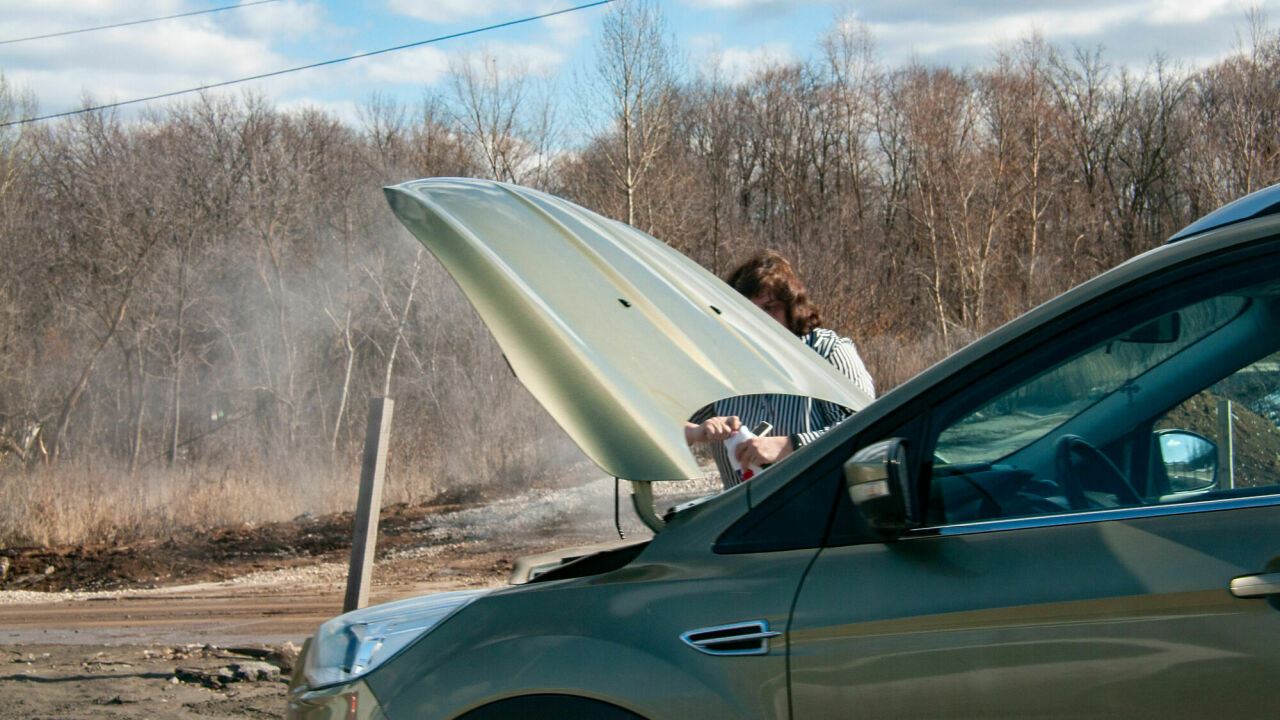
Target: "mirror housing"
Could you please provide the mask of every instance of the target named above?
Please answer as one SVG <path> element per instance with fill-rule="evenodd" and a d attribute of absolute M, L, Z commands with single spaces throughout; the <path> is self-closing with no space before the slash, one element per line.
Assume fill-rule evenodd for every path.
<path fill-rule="evenodd" d="M 890 438 L 865 447 L 854 454 L 844 465 L 845 485 L 851 501 L 871 527 L 888 539 L 896 538 L 909 528 L 918 525 L 915 510 L 916 504 L 909 477 L 905 440 L 901 438 Z"/>

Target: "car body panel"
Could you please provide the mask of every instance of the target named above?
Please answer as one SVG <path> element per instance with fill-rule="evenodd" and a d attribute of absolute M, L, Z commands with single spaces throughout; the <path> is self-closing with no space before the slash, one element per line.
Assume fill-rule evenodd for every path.
<path fill-rule="evenodd" d="M 962 717 L 1079 717 L 1118 716 L 1202 717 L 1223 712 L 1262 717 L 1278 711 L 1269 681 L 1280 669 L 1280 614 L 1272 603 L 1234 597 L 1229 589 L 1234 579 L 1280 568 L 1280 508 L 1274 458 L 1270 485 L 1181 498 L 1172 495 L 1131 507 L 930 526 L 909 531 L 894 543 L 833 544 L 821 552 L 800 589 L 790 631 L 794 718 L 830 717 L 831 709 L 857 702 L 866 718 L 945 714 Z M 1277 219 L 1251 220 L 1135 259 L 980 341 L 969 362 L 937 372 L 937 383 L 909 394 L 896 414 L 875 403 L 848 424 L 862 446 L 891 435 L 921 449 L 915 462 L 924 469 L 935 439 L 955 418 L 969 416 L 997 391 L 1020 387 L 1018 377 L 1038 377 L 1045 369 L 1146 318 L 1261 283 L 1244 311 L 1085 407 L 1053 434 L 1083 434 L 1136 459 L 1135 443 L 1150 442 L 1151 420 L 1188 396 L 1277 349 Z M 997 459 L 1013 468 L 1052 473 L 1051 441 L 1032 434 L 1021 449 Z"/>
<path fill-rule="evenodd" d="M 287 699 L 286 716 L 298 720 L 386 720 L 386 716 L 373 694 L 365 683 L 358 680 L 348 684 L 331 687 L 316 691 L 310 691 L 296 687 L 292 688 Z M 305 651 L 301 657 L 305 660 Z"/>
<path fill-rule="evenodd" d="M 671 717 L 671 708 L 680 708 L 683 717 L 714 718 L 787 718 L 786 645 L 779 637 L 765 655 L 716 656 L 700 653 L 680 640 L 684 632 L 746 621 L 767 621 L 772 629 L 784 631 L 796 588 L 815 551 L 809 550 L 721 558 L 708 553 L 691 554 L 677 545 L 692 538 L 678 532 L 665 532 L 655 538 L 640 557 L 625 568 L 595 577 L 526 585 L 485 596 L 433 631 L 427 641 L 412 647 L 367 679 L 390 717 L 453 717 L 500 698 L 564 692 L 604 700 L 647 718 Z"/>
<path fill-rule="evenodd" d="M 871 399 L 757 307 L 695 263 L 646 234 L 557 198 L 526 188 L 483 180 L 437 178 L 410 182 L 386 189 L 388 200 L 400 220 L 445 266 L 493 333 L 517 376 L 591 459 L 610 475 L 634 481 L 682 480 L 703 475 L 684 440 L 683 423 L 698 409 L 721 398 L 758 393 L 806 395 L 860 409 Z"/>
<path fill-rule="evenodd" d="M 856 702 L 867 719 L 937 715 L 944 704 L 948 716 L 989 718 L 1134 716 L 1153 717 L 1257 716 L 1266 708 L 1277 709 L 1271 685 L 1280 670 L 1280 613 L 1263 602 L 1232 597 L 1228 589 L 1232 577 L 1260 572 L 1280 549 L 1280 505 L 1227 512 L 1201 512 L 947 536 L 913 538 L 890 544 L 823 549 L 799 594 L 790 635 L 793 701 L 796 720 L 830 717 L 831 708 Z"/>

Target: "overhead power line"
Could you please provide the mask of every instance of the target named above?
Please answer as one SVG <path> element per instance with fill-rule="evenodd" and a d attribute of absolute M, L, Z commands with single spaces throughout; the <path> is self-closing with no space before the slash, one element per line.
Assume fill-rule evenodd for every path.
<path fill-rule="evenodd" d="M 130 26 L 194 16 L 244 8 L 252 6 L 276 2 L 280 0 L 254 0 L 250 2 L 165 16 L 78 29 L 4 40 L 0 40 L 0 45 L 10 44 L 69 35 Z"/>
<path fill-rule="evenodd" d="M 446 35 L 415 42 L 294 67 L 185 89 L 57 113 L 20 119 L 0 124 L 0 128 L 27 124 L 141 103 L 228 86 L 351 61 L 499 29 L 608 4 L 616 0 L 598 0 L 598 1 L 488 26 Z"/>

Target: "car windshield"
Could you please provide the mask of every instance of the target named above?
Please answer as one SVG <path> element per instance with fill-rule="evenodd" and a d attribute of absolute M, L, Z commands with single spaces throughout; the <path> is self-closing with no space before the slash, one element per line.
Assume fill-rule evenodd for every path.
<path fill-rule="evenodd" d="M 935 451 L 935 464 L 958 464 L 1003 458 L 1038 440 L 1102 399 L 1124 389 L 1134 379 L 1202 339 L 1234 318 L 1246 307 L 1248 300 L 1235 296 L 1219 296 L 1186 307 L 1134 328 L 1091 347 L 989 401 L 958 420 L 940 434 Z"/>

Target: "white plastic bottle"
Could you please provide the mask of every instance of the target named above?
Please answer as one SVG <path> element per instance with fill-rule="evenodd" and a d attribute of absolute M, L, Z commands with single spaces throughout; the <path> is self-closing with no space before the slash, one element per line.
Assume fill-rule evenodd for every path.
<path fill-rule="evenodd" d="M 736 447 L 742 442 L 751 438 L 767 436 L 772 430 L 772 426 L 768 423 L 762 421 L 749 431 L 746 427 L 741 427 L 731 435 L 724 442 L 730 464 L 736 476 L 737 484 L 751 479 L 763 471 L 759 466 L 748 465 L 744 468 L 737 460 L 735 454 Z"/>

